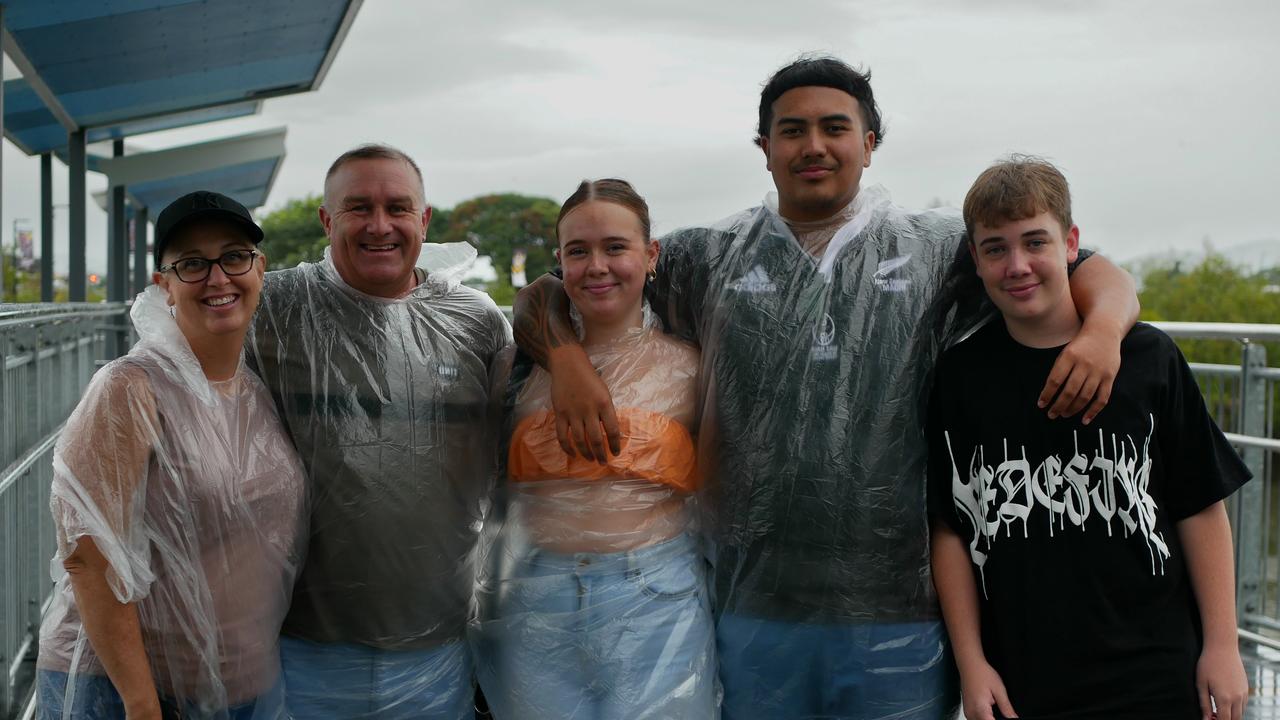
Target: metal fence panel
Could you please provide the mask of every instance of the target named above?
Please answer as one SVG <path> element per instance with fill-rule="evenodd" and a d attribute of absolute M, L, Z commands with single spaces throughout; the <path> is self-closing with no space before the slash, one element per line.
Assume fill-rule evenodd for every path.
<path fill-rule="evenodd" d="M 59 431 L 94 372 L 106 359 L 107 334 L 126 321 L 122 304 L 80 305 L 48 305 L 0 307 L 0 467 L 5 468 L 0 477 L 0 717 L 10 716 L 19 700 L 17 680 L 29 666 L 36 646 L 41 615 L 53 587 L 47 566 L 54 551 L 53 525 L 48 508 L 53 448 Z"/>

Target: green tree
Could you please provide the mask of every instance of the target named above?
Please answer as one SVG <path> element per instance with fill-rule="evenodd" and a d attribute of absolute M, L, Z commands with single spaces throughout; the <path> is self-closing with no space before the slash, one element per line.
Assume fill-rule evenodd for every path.
<path fill-rule="evenodd" d="M 1141 289 L 1142 320 L 1167 321 L 1280 324 L 1280 294 L 1271 287 L 1273 270 L 1250 275 L 1218 254 L 1211 254 L 1191 269 L 1183 269 L 1178 262 L 1149 266 L 1141 274 Z M 1240 362 L 1240 345 L 1233 341 L 1193 340 L 1178 340 L 1179 345 L 1189 360 L 1193 362 L 1236 364 Z M 1268 361 L 1273 364 L 1280 361 L 1280 345 L 1267 344 Z"/>
<path fill-rule="evenodd" d="M 39 302 L 41 280 L 38 266 L 34 271 L 21 269 L 15 266 L 13 258 L 9 252 L 0 254 L 0 270 L 3 274 L 3 294 L 0 298 L 0 302 L 13 303 L 11 302 L 24 303 Z M 61 299 L 65 300 L 65 290 Z"/>
<path fill-rule="evenodd" d="M 290 200 L 282 207 L 266 215 L 260 222 L 265 237 L 262 248 L 268 257 L 270 270 L 290 268 L 302 262 L 314 262 L 320 260 L 328 243 L 323 227 L 318 217 L 318 209 L 323 199 L 318 195 L 309 195 L 303 198 Z"/>
<path fill-rule="evenodd" d="M 514 251 L 519 247 L 527 251 L 526 276 L 531 280 L 555 267 L 555 226 L 560 206 L 553 200 L 510 193 L 485 195 L 465 201 L 445 213 L 437 212 L 432 221 L 430 237 L 435 242 L 470 242 L 480 254 L 490 256 L 498 276 L 497 287 L 511 284 L 510 268 Z"/>
<path fill-rule="evenodd" d="M 493 301 L 500 306 L 512 306 L 518 290 L 509 284 L 500 282 L 495 282 L 490 284 L 486 291 Z"/>
<path fill-rule="evenodd" d="M 429 243 L 444 242 L 441 238 L 448 233 L 452 218 L 452 210 L 447 208 L 435 207 L 433 205 L 431 218 L 429 222 L 427 238 Z"/>

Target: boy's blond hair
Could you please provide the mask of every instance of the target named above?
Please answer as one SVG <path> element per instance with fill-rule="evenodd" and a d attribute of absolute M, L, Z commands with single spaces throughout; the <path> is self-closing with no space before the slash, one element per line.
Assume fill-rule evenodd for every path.
<path fill-rule="evenodd" d="M 1041 158 L 1027 155 L 1012 155 L 988 168 L 976 179 L 967 194 L 963 204 L 963 216 L 970 242 L 974 242 L 973 231 L 977 224 L 992 227 L 1032 217 L 1042 212 L 1049 212 L 1061 223 L 1064 233 L 1072 227 L 1070 192 L 1066 178 L 1053 164 Z"/>

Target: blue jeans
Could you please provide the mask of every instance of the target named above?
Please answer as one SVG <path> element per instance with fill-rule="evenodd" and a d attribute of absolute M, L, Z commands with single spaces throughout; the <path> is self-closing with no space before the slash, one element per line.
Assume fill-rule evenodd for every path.
<path fill-rule="evenodd" d="M 282 635 L 280 645 L 285 682 L 285 704 L 292 718 L 346 720 L 360 718 L 432 720 L 458 720 L 474 717 L 474 682 L 470 654 L 466 643 L 459 641 L 424 650 L 384 650 L 356 644 L 321 644 Z"/>
<path fill-rule="evenodd" d="M 798 718 L 861 720 L 939 720 L 952 717 L 958 705 L 957 684 L 942 622 L 842 624 L 812 624 L 778 621 L 727 614 L 720 617 L 717 629 L 720 672 L 725 694 L 723 712 L 724 720 L 792 720 Z"/>
<path fill-rule="evenodd" d="M 481 685 L 497 719 L 628 720 L 667 718 L 711 719 L 716 718 L 714 636 L 706 586 L 707 566 L 693 537 L 683 536 L 629 552 L 561 554 L 535 548 L 518 560 L 512 575 L 501 579 L 494 618 L 481 622 L 480 640 L 484 661 L 480 665 Z"/>
<path fill-rule="evenodd" d="M 109 678 L 103 675 L 78 674 L 74 683 L 72 696 L 68 697 L 68 673 L 50 670 L 39 670 L 37 674 L 38 719 L 47 720 L 125 720 L 126 714 L 122 699 Z M 181 718 L 185 720 L 275 720 L 284 718 L 282 683 L 278 682 L 272 689 L 252 701 L 227 708 L 208 710 L 191 704 L 161 697 L 162 714 L 163 718 Z"/>

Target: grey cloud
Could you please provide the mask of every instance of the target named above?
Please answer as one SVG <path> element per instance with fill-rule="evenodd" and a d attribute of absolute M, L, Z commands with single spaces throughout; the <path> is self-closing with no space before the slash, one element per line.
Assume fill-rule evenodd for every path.
<path fill-rule="evenodd" d="M 507 7 L 503 16 L 541 24 L 560 23 L 590 30 L 658 33 L 704 41 L 711 39 L 758 40 L 764 38 L 815 39 L 828 27 L 850 25 L 857 20 L 856 3 L 839 0 L 809 0 L 781 3 L 776 0 L 739 0 L 733 3 L 693 2 L 686 0 L 648 0 L 644 2 L 608 3 L 585 0 L 546 0 L 534 3 L 509 0 L 498 5 Z"/>

